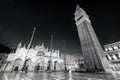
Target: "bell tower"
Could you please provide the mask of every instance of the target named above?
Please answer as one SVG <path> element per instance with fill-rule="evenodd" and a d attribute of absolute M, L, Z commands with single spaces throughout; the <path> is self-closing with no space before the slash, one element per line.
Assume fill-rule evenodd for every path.
<path fill-rule="evenodd" d="M 76 24 L 77 28 L 80 41 L 81 45 L 82 52 L 84 56 L 85 60 L 86 70 L 89 71 L 111 71 L 110 66 L 109 68 L 109 64 L 106 58 L 105 59 L 105 55 L 104 53 L 97 37 L 93 28 L 90 20 L 89 17 L 84 10 L 77 5 L 76 7 L 75 14 L 75 19 L 74 17 Z"/>

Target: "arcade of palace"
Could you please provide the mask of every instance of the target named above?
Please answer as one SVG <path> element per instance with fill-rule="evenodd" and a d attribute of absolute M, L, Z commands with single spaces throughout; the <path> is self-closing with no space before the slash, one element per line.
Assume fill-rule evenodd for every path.
<path fill-rule="evenodd" d="M 113 70 L 118 71 L 119 70 L 120 72 L 120 41 L 119 41 L 117 42 L 116 42 L 104 45 L 105 51 L 104 52 L 108 61 L 109 61 L 110 65 Z"/>
<path fill-rule="evenodd" d="M 52 48 L 52 51 L 49 51 L 47 47 L 46 49 L 43 42 L 41 45 L 35 45 L 37 46 L 30 48 L 28 51 L 27 49 L 24 44 L 24 46 L 22 46 L 22 43 L 19 43 L 15 52 L 14 53 L 10 53 L 8 56 L 7 60 L 7 64 L 5 70 L 8 71 L 13 71 L 17 66 L 18 70 L 21 70 L 23 66 L 24 63 L 27 67 L 28 65 L 28 69 L 26 69 L 30 71 L 39 70 L 43 70 L 41 71 L 47 70 L 50 66 L 51 68 L 51 70 L 60 70 L 64 68 L 64 62 L 63 58 L 60 57 L 60 51 L 58 50 L 53 50 Z M 27 61 L 26 62 L 26 63 L 23 62 Z"/>

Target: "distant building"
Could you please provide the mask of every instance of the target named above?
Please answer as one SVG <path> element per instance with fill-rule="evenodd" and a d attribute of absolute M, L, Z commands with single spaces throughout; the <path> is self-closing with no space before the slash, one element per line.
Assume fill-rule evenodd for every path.
<path fill-rule="evenodd" d="M 64 63 L 66 63 L 66 68 L 69 70 L 70 69 L 74 71 L 85 71 L 86 70 L 84 58 L 82 54 L 79 53 L 77 54 L 72 55 L 68 54 L 70 55 L 65 55 L 66 58 L 64 58 Z M 65 60 L 66 60 L 66 61 L 65 62 Z"/>
<path fill-rule="evenodd" d="M 24 63 L 26 65 L 23 67 L 27 67 L 28 72 L 29 71 L 33 71 L 37 70 L 37 71 L 41 70 L 43 71 L 49 69 L 51 67 L 51 70 L 59 70 L 63 69 L 63 65 L 64 63 L 63 58 L 60 57 L 60 52 L 61 51 L 52 49 L 52 52 L 47 49 L 49 48 L 45 48 L 44 43 L 34 46 L 28 50 L 27 49 L 25 45 L 23 47 L 21 42 L 20 44 L 19 42 L 19 46 L 18 44 L 16 51 L 13 51 L 15 52 L 9 54 L 7 60 L 7 62 L 5 70 L 8 71 L 15 71 L 13 70 L 17 67 L 19 70 L 23 70 L 22 69 Z M 50 64 L 51 62 L 51 65 Z"/>
<path fill-rule="evenodd" d="M 120 41 L 118 42 L 116 42 L 104 45 L 106 57 L 109 62 L 112 69 L 115 70 L 120 70 Z"/>
<path fill-rule="evenodd" d="M 67 69 L 70 70 L 68 69 L 75 70 L 77 68 L 76 65 L 76 57 L 72 56 L 74 55 L 67 55 L 69 54 L 65 55 L 64 62 L 65 63 L 67 64 L 65 64 Z"/>
<path fill-rule="evenodd" d="M 76 71 L 86 71 L 86 68 L 84 56 L 81 54 L 80 54 L 76 56 L 76 67 L 77 65 Z"/>

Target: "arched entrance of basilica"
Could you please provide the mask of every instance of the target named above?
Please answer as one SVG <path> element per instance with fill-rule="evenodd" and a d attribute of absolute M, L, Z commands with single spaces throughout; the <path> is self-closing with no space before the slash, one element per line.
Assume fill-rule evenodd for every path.
<path fill-rule="evenodd" d="M 11 71 L 13 67 L 12 63 L 9 61 L 5 64 L 5 65 L 2 70 L 5 71 Z"/>
<path fill-rule="evenodd" d="M 54 61 L 54 70 L 60 70 L 60 66 L 58 62 L 59 61 Z"/>
<path fill-rule="evenodd" d="M 54 64 L 54 69 L 55 71 L 57 66 L 55 65 L 57 65 L 57 61 L 55 61 Z"/>
<path fill-rule="evenodd" d="M 31 62 L 31 59 L 26 59 L 25 62 L 24 68 L 26 72 L 27 71 L 32 70 L 30 68 L 32 60 Z"/>
<path fill-rule="evenodd" d="M 37 57 L 40 57 L 36 60 L 35 71 L 41 71 L 45 70 L 45 64 L 44 60 L 45 52 L 43 51 L 38 51 L 37 53 Z"/>
<path fill-rule="evenodd" d="M 31 70 L 31 66 L 32 60 L 30 59 L 26 59 L 23 65 L 22 70 L 26 72 Z"/>
<path fill-rule="evenodd" d="M 35 70 L 38 71 L 43 71 L 45 68 L 44 69 L 45 65 L 44 67 L 45 63 L 43 58 L 39 58 L 36 62 Z"/>
<path fill-rule="evenodd" d="M 14 64 L 12 70 L 12 71 L 16 71 L 20 70 L 21 66 L 22 59 L 18 58 L 14 61 Z"/>
<path fill-rule="evenodd" d="M 53 68 L 53 64 L 52 60 L 49 60 L 47 63 L 47 70 L 52 70 Z"/>

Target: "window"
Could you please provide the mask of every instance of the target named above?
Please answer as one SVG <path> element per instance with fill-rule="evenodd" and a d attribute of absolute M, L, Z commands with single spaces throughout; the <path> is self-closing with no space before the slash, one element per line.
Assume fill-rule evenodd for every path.
<path fill-rule="evenodd" d="M 105 51 L 108 51 L 107 47 L 106 49 L 105 47 Z"/>
<path fill-rule="evenodd" d="M 119 59 L 120 59 L 118 54 L 115 54 L 118 60 Z"/>
<path fill-rule="evenodd" d="M 109 60 L 108 56 L 106 55 L 107 60 Z"/>
<path fill-rule="evenodd" d="M 108 56 L 110 55 L 107 56 L 110 61 L 112 59 L 112 55 Z"/>
<path fill-rule="evenodd" d="M 114 50 L 110 47 L 107 49 L 110 51 Z"/>
<path fill-rule="evenodd" d="M 118 50 L 118 46 L 117 46 L 112 47 L 116 50 L 117 48 Z"/>
<path fill-rule="evenodd" d="M 120 52 L 118 55 L 118 56 L 120 60 Z"/>
<path fill-rule="evenodd" d="M 84 16 L 80 16 L 77 20 L 78 21 Z"/>
<path fill-rule="evenodd" d="M 110 56 L 111 60 L 114 60 L 113 56 L 111 54 Z"/>
<path fill-rule="evenodd" d="M 45 52 L 43 51 L 38 51 L 37 56 L 45 56 Z"/>
<path fill-rule="evenodd" d="M 117 59 L 117 56 L 115 55 L 113 55 L 113 59 Z"/>

